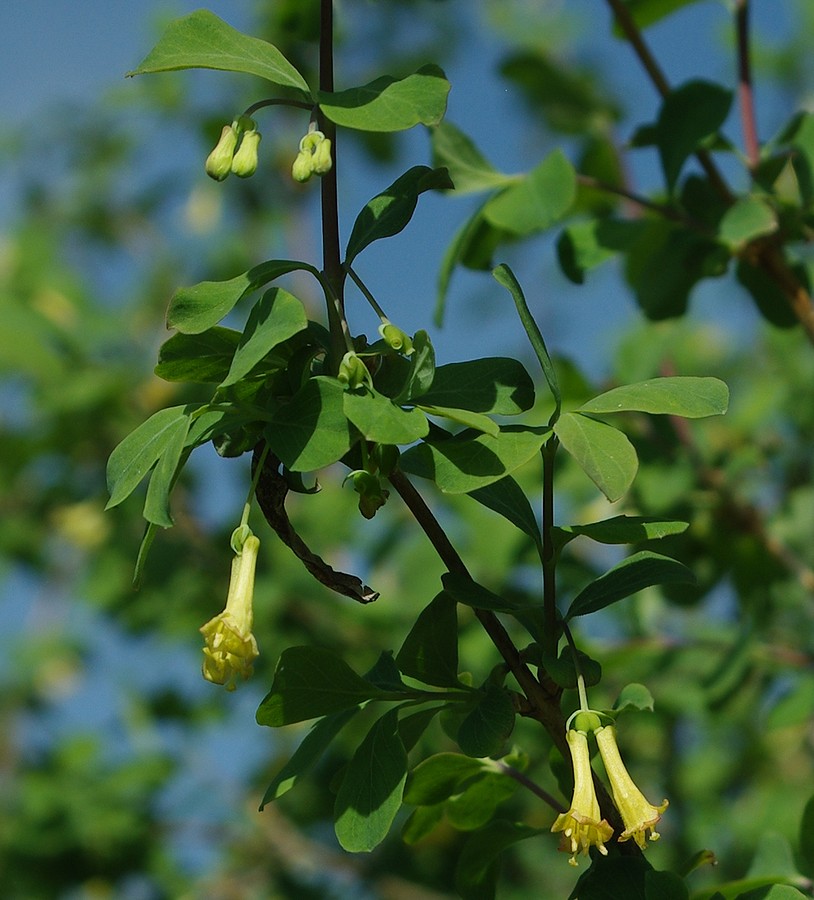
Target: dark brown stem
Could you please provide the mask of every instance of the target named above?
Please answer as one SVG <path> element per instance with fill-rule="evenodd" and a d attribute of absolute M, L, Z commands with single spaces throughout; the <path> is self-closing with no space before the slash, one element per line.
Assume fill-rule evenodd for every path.
<path fill-rule="evenodd" d="M 661 97 L 666 97 L 671 91 L 670 84 L 649 48 L 628 7 L 622 0 L 607 0 L 619 25 Z M 696 151 L 695 156 L 707 175 L 710 182 L 722 198 L 728 202 L 733 202 L 734 198 L 728 186 L 708 152 L 702 149 Z"/>
<path fill-rule="evenodd" d="M 336 301 L 328 297 L 327 307 L 328 319 L 331 336 L 331 358 L 328 364 L 329 371 L 336 371 L 346 349 L 344 305 L 343 293 L 344 281 L 341 264 L 338 216 L 337 181 L 337 150 L 335 125 L 320 114 L 319 121 L 320 129 L 331 142 L 333 163 L 332 168 L 321 179 L 321 206 L 323 257 L 323 272 L 333 291 Z M 321 0 L 319 64 L 319 83 L 321 91 L 332 92 L 334 88 L 333 63 L 333 0 Z"/>
<path fill-rule="evenodd" d="M 542 454 L 543 465 L 541 515 L 542 541 L 543 605 L 545 628 L 545 651 L 551 655 L 556 655 L 559 633 L 557 626 L 556 593 L 556 556 L 552 536 L 552 530 L 554 526 L 554 461 L 559 443 L 556 437 L 552 436 L 543 447 Z"/>
<path fill-rule="evenodd" d="M 565 723 L 559 705 L 559 695 L 546 690 L 527 667 L 502 624 L 495 614 L 487 610 L 475 610 L 475 614 L 501 655 L 531 704 L 528 714 L 542 723 L 567 759 L 569 752 L 565 738 Z M 449 571 L 471 577 L 465 564 L 428 506 L 404 473 L 396 469 L 389 477 L 390 482 L 427 536 L 441 559 Z"/>
<path fill-rule="evenodd" d="M 749 0 L 737 0 L 735 16 L 737 40 L 738 74 L 738 93 L 745 152 L 750 170 L 754 170 L 760 162 L 760 146 L 757 134 L 754 98 L 752 83 L 749 37 Z"/>

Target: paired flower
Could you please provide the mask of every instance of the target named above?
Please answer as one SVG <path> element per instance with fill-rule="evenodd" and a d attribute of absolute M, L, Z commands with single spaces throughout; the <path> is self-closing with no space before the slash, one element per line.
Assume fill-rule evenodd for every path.
<path fill-rule="evenodd" d="M 309 131 L 301 140 L 299 146 L 299 152 L 292 166 L 292 178 L 301 183 L 306 183 L 314 174 L 322 176 L 332 169 L 331 142 L 321 131 L 315 129 Z"/>
<path fill-rule="evenodd" d="M 223 685 L 230 691 L 235 690 L 237 677 L 247 680 L 253 672 L 253 662 L 259 654 L 256 641 L 252 633 L 254 577 L 260 542 L 256 536 L 249 531 L 232 562 L 229 590 L 225 609 L 200 628 L 205 640 L 203 669 L 203 677 L 210 682 Z"/>
<path fill-rule="evenodd" d="M 587 855 L 590 846 L 596 846 L 603 855 L 607 855 L 608 851 L 604 844 L 612 838 L 613 830 L 606 820 L 602 819 L 593 783 L 587 733 L 571 729 L 567 733 L 567 739 L 572 760 L 574 780 L 574 790 L 572 802 L 568 811 L 559 815 L 552 826 L 551 831 L 563 833 L 560 849 L 571 854 L 569 864 L 577 866 L 576 855 L 580 852 Z"/>
<path fill-rule="evenodd" d="M 626 829 L 617 840 L 624 842 L 632 837 L 641 849 L 645 850 L 648 830 L 650 840 L 658 840 L 660 834 L 654 830 L 668 805 L 666 798 L 658 808 L 649 803 L 636 786 L 626 769 L 622 760 L 617 746 L 614 725 L 601 727 L 594 732 L 613 794 L 614 803 L 619 811 Z"/>
<path fill-rule="evenodd" d="M 251 176 L 256 171 L 258 163 L 258 148 L 261 138 L 253 119 L 247 116 L 241 116 L 231 124 L 223 127 L 219 141 L 206 160 L 205 169 L 208 175 L 218 181 L 222 181 L 231 173 L 243 178 Z"/>
<path fill-rule="evenodd" d="M 574 780 L 574 794 L 569 811 L 559 814 L 550 831 L 563 833 L 560 849 L 571 853 L 569 864 L 577 865 L 576 857 L 578 853 L 586 854 L 593 845 L 605 856 L 608 852 L 605 845 L 613 836 L 613 828 L 602 818 L 593 782 L 587 731 L 571 729 L 566 733 L 572 760 Z M 623 842 L 633 838 L 641 849 L 645 849 L 648 836 L 652 840 L 657 840 L 659 835 L 655 828 L 668 804 L 667 799 L 658 807 L 651 805 L 637 787 L 623 764 L 616 741 L 615 728 L 610 725 L 602 727 L 597 721 L 597 727 L 591 729 L 595 736 L 612 791 L 614 801 L 626 828 L 617 841 Z"/>

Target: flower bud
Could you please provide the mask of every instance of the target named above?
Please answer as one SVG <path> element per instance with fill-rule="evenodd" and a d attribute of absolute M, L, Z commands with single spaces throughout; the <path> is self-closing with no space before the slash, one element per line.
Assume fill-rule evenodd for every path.
<path fill-rule="evenodd" d="M 352 474 L 354 489 L 359 495 L 359 510 L 366 519 L 372 519 L 377 511 L 384 505 L 390 492 L 382 488 L 379 478 L 375 475 L 365 470 L 360 470 Z"/>
<path fill-rule="evenodd" d="M 349 351 L 344 356 L 341 362 L 337 376 L 338 380 L 344 384 L 348 389 L 354 389 L 366 384 L 370 381 L 370 373 L 361 358 L 354 351 Z"/>
<path fill-rule="evenodd" d="M 330 171 L 332 167 L 331 146 L 331 142 L 329 138 L 325 138 L 317 144 L 314 150 L 312 158 L 312 171 L 316 174 L 321 176 Z"/>
<path fill-rule="evenodd" d="M 228 125 L 223 127 L 219 141 L 207 158 L 205 165 L 206 174 L 218 181 L 223 181 L 230 173 L 238 138 L 237 130 L 232 125 Z"/>
<path fill-rule="evenodd" d="M 261 134 L 255 130 L 244 132 L 240 145 L 231 162 L 231 171 L 236 175 L 242 178 L 250 177 L 256 171 L 258 164 L 258 148 L 261 138 Z"/>
<path fill-rule="evenodd" d="M 311 165 L 309 157 L 301 151 L 297 156 L 292 166 L 292 176 L 294 180 L 300 183 L 304 183 L 311 179 L 312 173 Z"/>
<path fill-rule="evenodd" d="M 388 321 L 379 326 L 379 333 L 385 342 L 394 350 L 407 356 L 413 353 L 414 349 L 412 340 L 406 333 Z"/>

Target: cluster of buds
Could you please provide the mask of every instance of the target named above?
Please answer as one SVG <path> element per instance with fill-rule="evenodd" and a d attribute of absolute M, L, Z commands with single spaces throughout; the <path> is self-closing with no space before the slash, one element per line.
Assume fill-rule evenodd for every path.
<path fill-rule="evenodd" d="M 301 140 L 299 146 L 299 152 L 292 166 L 292 176 L 296 182 L 305 183 L 315 174 L 321 176 L 329 172 L 332 167 L 331 142 L 320 130 L 312 129 Z"/>
<path fill-rule="evenodd" d="M 205 640 L 203 668 L 203 677 L 210 682 L 223 685 L 230 691 L 235 690 L 237 677 L 248 680 L 253 670 L 253 663 L 259 654 L 256 640 L 252 633 L 253 617 L 253 597 L 256 563 L 260 544 L 259 539 L 245 525 L 233 534 L 233 548 L 236 554 L 232 562 L 229 588 L 225 609 L 200 628 Z"/>
<path fill-rule="evenodd" d="M 633 781 L 626 769 L 620 755 L 613 724 L 602 726 L 599 716 L 591 712 L 582 712 L 576 716 L 573 727 L 567 731 L 567 740 L 572 760 L 574 780 L 573 798 L 569 809 L 558 816 L 551 828 L 551 832 L 563 832 L 560 849 L 571 854 L 570 865 L 577 865 L 576 856 L 579 852 L 586 854 L 593 845 L 605 856 L 608 852 L 605 845 L 613 836 L 613 829 L 601 815 L 593 781 L 588 740 L 588 731 L 594 734 L 611 787 L 614 802 L 626 828 L 617 841 L 624 842 L 632 838 L 643 851 L 648 838 L 654 841 L 660 837 L 655 828 L 668 804 L 667 799 L 659 806 L 655 806 L 646 799 Z"/>
<path fill-rule="evenodd" d="M 369 370 L 360 356 L 354 351 L 348 351 L 342 358 L 337 374 L 337 378 L 343 385 L 346 389 L 354 390 L 365 385 L 371 386 L 371 375 Z"/>
<path fill-rule="evenodd" d="M 222 181 L 231 173 L 243 178 L 249 177 L 256 171 L 258 163 L 258 147 L 262 136 L 257 130 L 255 121 L 247 116 L 241 116 L 230 124 L 223 127 L 219 141 L 206 160 L 205 168 L 208 175 L 218 181 Z"/>

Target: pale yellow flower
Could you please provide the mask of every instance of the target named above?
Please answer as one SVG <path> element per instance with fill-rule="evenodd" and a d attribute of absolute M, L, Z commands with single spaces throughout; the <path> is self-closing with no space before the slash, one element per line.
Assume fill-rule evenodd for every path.
<path fill-rule="evenodd" d="M 572 853 L 568 863 L 577 866 L 576 853 L 587 854 L 591 846 L 596 846 L 602 855 L 607 855 L 607 850 L 604 844 L 612 838 L 613 830 L 606 820 L 602 819 L 594 788 L 587 736 L 584 732 L 571 729 L 567 733 L 567 739 L 572 759 L 574 782 L 573 798 L 570 809 L 558 816 L 551 828 L 552 832 L 563 832 L 560 850 Z"/>
<path fill-rule="evenodd" d="M 614 802 L 623 820 L 625 830 L 618 839 L 621 843 L 632 837 L 641 849 L 645 849 L 649 831 L 650 840 L 658 840 L 660 834 L 654 830 L 668 805 L 666 798 L 659 807 L 651 804 L 642 794 L 631 778 L 622 761 L 616 741 L 614 726 L 604 726 L 594 732 L 612 790 Z"/>
<path fill-rule="evenodd" d="M 241 552 L 233 558 L 228 595 L 225 609 L 200 628 L 205 640 L 203 670 L 203 677 L 210 682 L 224 685 L 229 692 L 235 690 L 237 676 L 247 680 L 253 672 L 253 662 L 259 654 L 256 641 L 252 633 L 253 615 L 252 607 L 255 571 L 260 541 L 251 533 L 245 540 Z"/>

